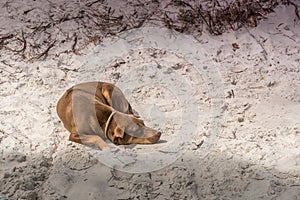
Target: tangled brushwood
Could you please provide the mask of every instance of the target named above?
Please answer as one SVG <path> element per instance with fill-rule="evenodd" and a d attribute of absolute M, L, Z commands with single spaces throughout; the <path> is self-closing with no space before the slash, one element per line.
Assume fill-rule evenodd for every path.
<path fill-rule="evenodd" d="M 194 32 L 202 32 L 206 28 L 212 35 L 220 35 L 229 29 L 236 30 L 242 27 L 256 27 L 259 20 L 266 18 L 267 13 L 274 12 L 275 7 L 281 4 L 286 5 L 293 5 L 295 9 L 295 13 L 298 21 L 300 20 L 299 13 L 299 6 L 291 1 L 287 0 L 260 0 L 254 1 L 250 0 L 222 1 L 215 0 L 211 1 L 203 1 L 199 4 L 194 3 L 194 4 L 181 0 L 173 0 L 171 5 L 178 8 L 175 14 L 175 20 L 172 20 L 169 16 L 169 12 L 165 12 L 163 20 L 165 23 L 166 27 L 173 29 L 179 32 L 183 32 L 187 33 Z"/>
<path fill-rule="evenodd" d="M 294 6 L 296 15 L 296 20 L 299 21 L 299 5 L 289 0 L 230 0 L 222 1 L 214 0 L 210 1 L 206 0 L 198 1 L 175 0 L 163 1 L 155 0 L 137 1 L 133 2 L 128 0 L 119 1 L 117 5 L 110 1 L 100 0 L 92 0 L 82 2 L 78 0 L 62 1 L 58 3 L 52 2 L 37 4 L 31 6 L 20 0 L 8 1 L 2 5 L 0 9 L 3 19 L 0 24 L 4 28 L 0 29 L 0 57 L 2 64 L 7 65 L 6 59 L 29 61 L 40 60 L 45 59 L 48 55 L 57 56 L 64 54 L 73 53 L 78 54 L 90 44 L 98 44 L 106 37 L 110 35 L 115 35 L 126 30 L 138 28 L 145 24 L 165 27 L 178 32 L 196 35 L 201 34 L 203 30 L 207 30 L 214 35 L 219 35 L 230 29 L 236 30 L 242 27 L 255 27 L 261 19 L 265 18 L 268 13 L 272 12 L 275 7 L 281 4 Z M 10 28 L 5 28 L 9 22 L 15 23 L 15 26 L 7 26 Z M 20 6 L 23 2 L 24 6 Z"/>

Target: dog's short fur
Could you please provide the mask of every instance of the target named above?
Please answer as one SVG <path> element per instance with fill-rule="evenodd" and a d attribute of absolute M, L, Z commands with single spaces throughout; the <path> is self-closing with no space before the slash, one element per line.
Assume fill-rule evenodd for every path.
<path fill-rule="evenodd" d="M 107 146 L 107 144 L 104 139 L 105 135 L 112 142 L 117 145 L 130 144 L 151 144 L 155 143 L 159 140 L 161 133 L 155 130 L 145 126 L 144 122 L 135 115 L 134 115 L 130 104 L 129 104 L 121 90 L 112 84 L 101 82 L 89 82 L 76 85 L 67 90 L 59 100 L 57 106 L 57 112 L 66 129 L 70 132 L 69 140 L 82 144 L 93 145 L 101 149 Z M 106 128 L 108 132 L 104 133 Z"/>

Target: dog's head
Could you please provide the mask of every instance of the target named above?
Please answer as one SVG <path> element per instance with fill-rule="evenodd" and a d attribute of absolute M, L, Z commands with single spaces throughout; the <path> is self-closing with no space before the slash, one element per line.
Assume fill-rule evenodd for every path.
<path fill-rule="evenodd" d="M 151 144 L 155 143 L 160 139 L 161 133 L 155 130 L 145 126 L 144 122 L 136 116 L 132 115 L 124 114 L 119 112 L 114 115 L 114 116 L 107 134 L 108 139 L 115 144 L 119 145 L 134 144 Z"/>

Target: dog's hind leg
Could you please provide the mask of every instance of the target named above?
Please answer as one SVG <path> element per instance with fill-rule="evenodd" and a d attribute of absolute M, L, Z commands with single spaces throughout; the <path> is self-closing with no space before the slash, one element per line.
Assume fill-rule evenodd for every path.
<path fill-rule="evenodd" d="M 69 136 L 69 140 L 80 144 L 83 144 L 82 141 L 77 132 L 72 132 Z"/>

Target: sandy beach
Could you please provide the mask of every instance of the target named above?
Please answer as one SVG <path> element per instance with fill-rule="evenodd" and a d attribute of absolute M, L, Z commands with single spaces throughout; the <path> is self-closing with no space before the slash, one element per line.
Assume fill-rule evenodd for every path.
<path fill-rule="evenodd" d="M 170 29 L 158 16 L 163 8 L 172 14 L 173 7 L 166 3 L 131 3 L 127 1 L 70 1 L 60 0 L 55 3 L 44 0 L 38 1 L 13 0 L 0 3 L 0 178 L 0 199 L 52 200 L 75 199 L 104 200 L 108 199 L 139 200 L 153 199 L 157 200 L 172 199 L 178 200 L 219 199 L 276 199 L 281 200 L 300 199 L 300 27 L 299 16 L 300 4 L 296 1 L 289 5 L 279 5 L 270 13 L 255 22 L 257 26 L 245 26 L 235 30 L 228 29 L 221 34 L 211 34 L 210 30 L 195 22 L 193 28 L 186 28 L 184 33 Z M 69 132 L 65 129 L 56 112 L 56 103 L 65 90 L 76 84 L 91 81 L 102 81 L 114 83 L 122 90 L 136 112 L 142 117 L 146 125 L 162 132 L 161 142 L 151 145 L 114 146 L 110 142 L 110 147 L 102 151 L 68 141 Z M 173 19 L 169 13 L 164 19 Z M 127 24 L 120 23 L 125 19 L 129 19 Z M 133 22 L 129 16 L 136 16 Z"/>

